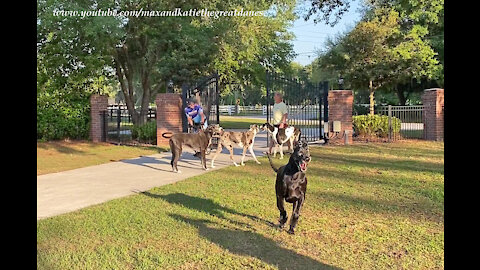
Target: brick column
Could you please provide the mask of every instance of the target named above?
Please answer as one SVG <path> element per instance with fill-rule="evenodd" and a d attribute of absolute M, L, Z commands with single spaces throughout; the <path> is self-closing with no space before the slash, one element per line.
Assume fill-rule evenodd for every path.
<path fill-rule="evenodd" d="M 89 135 L 90 139 L 94 142 L 102 142 L 102 133 L 103 129 L 102 125 L 102 121 L 100 113 L 102 111 L 107 111 L 108 103 L 108 96 L 104 95 L 93 94 L 90 98 L 90 106 L 91 104 L 90 113 L 90 117 L 91 121 L 90 126 L 90 131 Z"/>
<path fill-rule="evenodd" d="M 168 146 L 169 139 L 164 138 L 160 135 L 165 132 L 180 133 L 183 131 L 182 124 L 182 98 L 180 94 L 172 93 L 159 93 L 156 98 L 156 104 L 157 108 L 156 112 L 157 134 L 157 146 Z"/>
<path fill-rule="evenodd" d="M 345 131 L 349 132 L 348 133 L 348 143 L 351 144 L 353 143 L 352 134 L 353 136 L 353 126 L 352 122 L 353 106 L 353 92 L 350 90 L 332 90 L 328 92 L 328 115 L 329 127 L 330 143 L 345 144 Z M 337 137 L 332 136 L 333 132 L 333 121 L 341 121 L 341 130 Z"/>
<path fill-rule="evenodd" d="M 422 96 L 422 100 L 424 107 L 423 124 L 424 122 L 424 138 L 427 140 L 431 140 L 440 141 L 444 139 L 444 113 L 443 109 L 444 103 L 444 89 L 436 88 L 426 89 Z"/>

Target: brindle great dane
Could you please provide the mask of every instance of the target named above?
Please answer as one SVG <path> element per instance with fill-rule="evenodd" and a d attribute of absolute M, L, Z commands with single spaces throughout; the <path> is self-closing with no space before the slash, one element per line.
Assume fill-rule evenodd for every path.
<path fill-rule="evenodd" d="M 200 153 L 200 157 L 202 166 L 205 170 L 208 170 L 206 162 L 206 151 L 210 144 L 213 136 L 221 132 L 222 128 L 218 125 L 209 125 L 205 130 L 201 130 L 197 133 L 178 133 L 174 134 L 170 137 L 165 136 L 168 132 L 162 134 L 162 137 L 166 138 L 170 138 L 169 143 L 171 149 L 172 155 L 171 166 L 172 164 L 172 171 L 175 172 L 180 173 L 177 167 L 177 163 L 180 158 L 182 151 L 183 146 L 187 146 Z"/>

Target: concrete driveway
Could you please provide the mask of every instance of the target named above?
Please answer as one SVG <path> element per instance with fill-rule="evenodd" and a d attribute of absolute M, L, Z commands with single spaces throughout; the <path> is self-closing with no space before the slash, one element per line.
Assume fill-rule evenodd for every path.
<path fill-rule="evenodd" d="M 37 176 L 37 220 L 71 212 L 89 206 L 102 203 L 110 200 L 142 192 L 152 188 L 176 182 L 197 175 L 232 165 L 227 149 L 223 149 L 221 154 L 216 159 L 214 169 L 210 168 L 210 161 L 213 156 L 213 151 L 207 158 L 208 171 L 202 170 L 200 159 L 193 156 L 193 150 L 186 149 L 177 165 L 182 173 L 173 173 L 170 166 L 171 152 L 163 153 L 82 168 L 56 173 Z M 263 156 L 263 152 L 267 150 L 266 133 L 262 132 L 255 137 L 254 152 L 257 157 Z M 240 165 L 242 149 L 234 148 L 234 160 Z M 247 150 L 246 161 L 253 159 Z"/>

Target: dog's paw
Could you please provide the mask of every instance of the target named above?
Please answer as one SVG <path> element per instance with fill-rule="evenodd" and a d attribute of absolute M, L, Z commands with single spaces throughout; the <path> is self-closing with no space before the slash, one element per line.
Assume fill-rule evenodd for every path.
<path fill-rule="evenodd" d="M 241 163 L 241 166 L 245 166 L 245 163 Z"/>
<path fill-rule="evenodd" d="M 282 156 L 278 159 L 283 159 L 285 157 Z"/>
<path fill-rule="evenodd" d="M 179 170 L 177 171 L 175 172 L 177 173 L 183 173 Z"/>
<path fill-rule="evenodd" d="M 262 163 L 258 161 L 255 163 L 260 164 Z"/>
<path fill-rule="evenodd" d="M 204 168 L 204 170 L 209 170 L 209 168 Z"/>
<path fill-rule="evenodd" d="M 286 217 L 280 217 L 278 221 L 279 222 L 278 226 L 281 228 L 283 228 L 285 225 L 288 219 L 288 216 L 284 216 Z"/>
<path fill-rule="evenodd" d="M 241 166 L 236 163 L 233 164 L 237 167 L 238 167 Z"/>
<path fill-rule="evenodd" d="M 288 233 L 292 235 L 296 234 L 295 233 L 294 230 L 290 228 L 287 232 Z"/>
<path fill-rule="evenodd" d="M 279 229 L 283 229 L 285 227 L 285 223 L 280 223 L 282 222 L 278 223 L 276 227 Z"/>

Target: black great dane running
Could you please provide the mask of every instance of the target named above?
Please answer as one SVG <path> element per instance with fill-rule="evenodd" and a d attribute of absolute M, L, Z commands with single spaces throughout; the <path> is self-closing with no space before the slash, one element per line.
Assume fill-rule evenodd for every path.
<path fill-rule="evenodd" d="M 288 216 L 284 206 L 284 201 L 286 201 L 293 204 L 293 208 L 292 217 L 288 233 L 293 234 L 300 215 L 300 211 L 305 200 L 305 197 L 307 185 L 307 179 L 306 175 L 307 165 L 311 160 L 307 142 L 303 139 L 294 143 L 294 151 L 290 157 L 289 162 L 285 165 L 275 169 L 269 154 L 267 153 L 272 169 L 277 173 L 275 187 L 276 192 L 277 206 L 280 212 L 279 227 L 283 228 L 287 220 Z"/>

